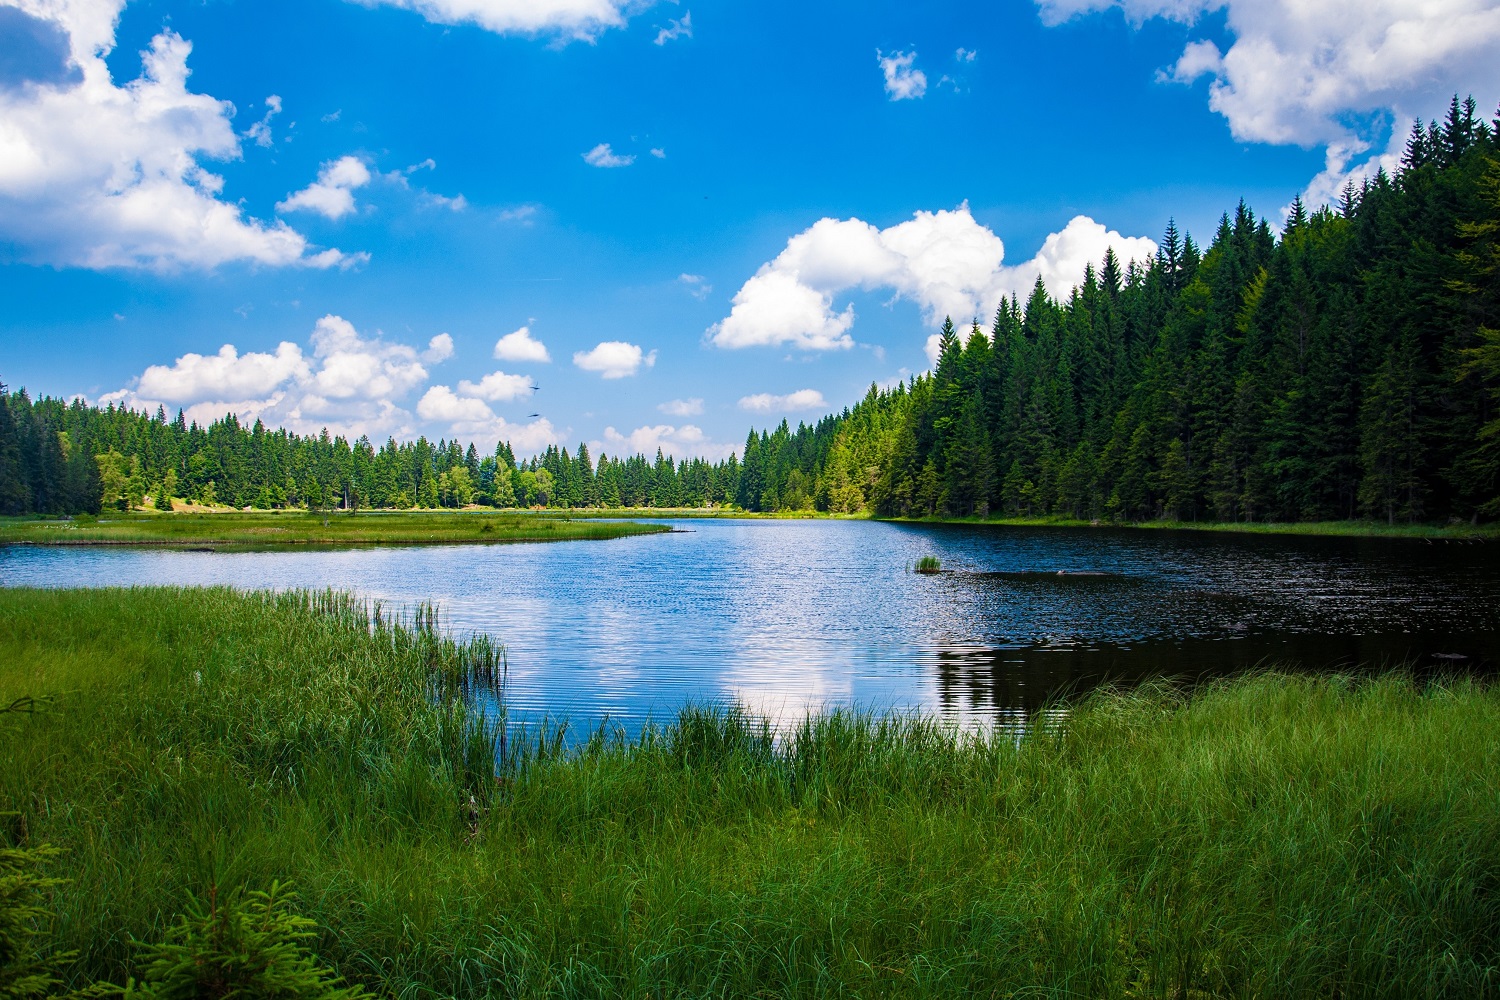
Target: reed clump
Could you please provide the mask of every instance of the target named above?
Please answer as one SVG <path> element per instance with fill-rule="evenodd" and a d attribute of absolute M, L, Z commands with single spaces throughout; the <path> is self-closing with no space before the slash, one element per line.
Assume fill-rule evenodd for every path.
<path fill-rule="evenodd" d="M 941 570 L 941 562 L 938 557 L 930 555 L 919 557 L 914 566 L 914 572 L 921 574 L 938 574 Z"/>
<path fill-rule="evenodd" d="M 54 696 L 42 712 L 0 717 L 0 834 L 16 847 L 49 843 L 64 852 L 47 860 L 57 952 L 77 951 L 57 972 L 72 987 L 131 975 L 135 941 L 159 940 L 211 888 L 297 883 L 321 963 L 361 988 L 396 996 L 1075 996 L 1480 997 L 1500 994 L 1500 694 L 1482 683 L 1420 684 L 1396 674 L 1369 680 L 1262 675 L 1182 693 L 1165 687 L 1090 696 L 1055 724 L 1017 734 L 963 732 L 929 718 L 832 712 L 781 732 L 737 708 L 696 707 L 635 737 L 602 729 L 569 748 L 557 728 L 525 729 L 477 708 L 502 704 L 503 652 L 446 637 L 430 608 L 407 620 L 341 596 L 153 589 L 61 592 L 0 590 L 0 702 Z"/>

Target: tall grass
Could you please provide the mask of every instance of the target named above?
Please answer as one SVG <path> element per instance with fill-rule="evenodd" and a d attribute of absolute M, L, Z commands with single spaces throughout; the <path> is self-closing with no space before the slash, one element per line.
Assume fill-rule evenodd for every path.
<path fill-rule="evenodd" d="M 607 731 L 566 752 L 554 730 L 500 733 L 465 706 L 464 691 L 503 679 L 504 659 L 492 645 L 449 640 L 427 613 L 407 623 L 338 595 L 277 595 L 159 589 L 73 592 L 0 591 L 0 698 L 57 695 L 41 714 L 0 717 L 0 808 L 13 810 L 12 840 L 58 845 L 60 947 L 80 949 L 71 978 L 125 980 L 133 937 L 155 941 L 191 894 L 291 878 L 323 931 L 318 950 L 342 974 L 381 993 L 416 996 L 1111 996 L 1464 997 L 1500 995 L 1500 694 L 1472 681 L 1422 686 L 1395 674 L 1370 681 L 1264 675 L 1203 688 L 1189 698 L 1164 687 L 1095 696 L 1025 737 L 960 732 L 930 718 L 829 713 L 781 734 L 738 709 L 697 708 L 632 740 Z"/>

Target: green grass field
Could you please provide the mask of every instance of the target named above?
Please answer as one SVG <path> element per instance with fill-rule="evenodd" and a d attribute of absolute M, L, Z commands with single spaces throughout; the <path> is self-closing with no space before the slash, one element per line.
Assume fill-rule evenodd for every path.
<path fill-rule="evenodd" d="M 0 544 L 75 545 L 109 545 L 262 548 L 309 545 L 328 546 L 367 545 L 469 544 L 607 539 L 666 531 L 664 526 L 571 519 L 560 513 L 446 511 L 333 513 L 311 514 L 305 511 L 278 512 L 134 513 L 70 519 L 0 518 Z"/>
<path fill-rule="evenodd" d="M 66 968 L 72 987 L 134 973 L 132 939 L 155 940 L 190 898 L 291 879 L 321 930 L 315 946 L 325 962 L 376 993 L 403 997 L 1495 997 L 1500 989 L 1500 691 L 1468 681 L 1420 686 L 1397 675 L 1370 681 L 1262 675 L 1200 689 L 1189 698 L 1165 689 L 1090 696 L 1052 730 L 975 737 L 927 720 L 827 715 L 779 738 L 734 712 L 694 711 L 633 743 L 601 737 L 577 753 L 512 732 L 503 746 L 454 696 L 490 684 L 501 661 L 491 645 L 451 641 L 424 622 L 405 626 L 344 597 L 162 589 L 59 591 L 0 589 L 0 706 L 23 696 L 54 697 L 38 714 L 0 716 L 0 835 L 12 843 L 57 845 L 54 945 L 80 952 Z"/>

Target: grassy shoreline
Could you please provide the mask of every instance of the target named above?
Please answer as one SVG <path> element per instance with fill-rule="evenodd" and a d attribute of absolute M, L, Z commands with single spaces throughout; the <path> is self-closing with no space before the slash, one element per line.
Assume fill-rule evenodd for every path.
<path fill-rule="evenodd" d="M 150 588 L 85 591 L 0 590 L 0 704 L 25 696 L 55 699 L 36 715 L 0 715 L 0 841 L 62 848 L 50 873 L 69 880 L 51 891 L 58 947 L 79 949 L 66 971 L 71 987 L 133 973 L 131 938 L 154 941 L 191 896 L 291 879 L 321 930 L 316 950 L 349 979 L 385 995 L 494 996 L 1494 996 L 1500 993 L 1500 690 L 1468 681 L 1424 687 L 1396 675 L 1368 681 L 1263 675 L 1206 687 L 1188 698 L 1166 688 L 1088 697 L 1060 728 L 1021 739 L 965 735 L 929 720 L 827 715 L 775 741 L 755 719 L 696 711 L 632 744 L 601 738 L 576 755 L 512 734 L 505 746 L 448 694 L 484 680 L 499 661 L 495 647 L 445 638 L 425 620 L 405 625 L 343 596 Z"/>
<path fill-rule="evenodd" d="M 280 512 L 138 513 L 68 520 L 25 518 L 0 518 L 0 543 L 48 546 L 132 546 L 210 548 L 253 548 L 481 544 L 609 539 L 669 531 L 665 526 L 617 522 L 577 521 L 560 514 L 454 511 L 432 512 L 379 512 L 311 514 L 303 511 Z"/>
<path fill-rule="evenodd" d="M 1368 521 L 1298 522 L 1290 523 L 1262 522 L 1189 522 L 1165 520 L 1138 522 L 1096 521 L 1054 517 L 1022 517 L 1000 518 L 958 517 L 934 518 L 884 518 L 890 523 L 1074 529 L 1125 529 L 1205 532 L 1216 533 L 1412 539 L 1427 540 L 1486 541 L 1500 540 L 1500 524 L 1468 525 L 1403 524 L 1389 525 Z"/>

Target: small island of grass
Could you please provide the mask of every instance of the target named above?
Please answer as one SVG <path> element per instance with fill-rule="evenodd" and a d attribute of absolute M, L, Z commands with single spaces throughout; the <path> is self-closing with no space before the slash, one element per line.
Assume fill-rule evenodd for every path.
<path fill-rule="evenodd" d="M 269 549 L 298 546 L 477 544 L 611 539 L 670 531 L 668 525 L 573 519 L 553 513 L 462 511 L 342 512 L 260 511 L 256 512 L 170 513 L 117 513 L 61 519 L 0 518 L 0 543 L 57 546 L 118 546 Z"/>

